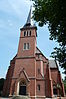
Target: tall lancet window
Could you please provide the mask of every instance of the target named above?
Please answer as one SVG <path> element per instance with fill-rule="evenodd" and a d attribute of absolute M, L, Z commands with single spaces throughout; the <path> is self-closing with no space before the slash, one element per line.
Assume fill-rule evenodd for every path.
<path fill-rule="evenodd" d="M 42 76 L 44 76 L 43 65 L 43 61 L 41 61 L 41 72 Z"/>
<path fill-rule="evenodd" d="M 24 31 L 24 36 L 26 36 L 26 31 Z"/>
<path fill-rule="evenodd" d="M 27 47 L 28 50 L 29 48 L 29 44 L 28 42 L 26 47 Z"/>
<path fill-rule="evenodd" d="M 29 36 L 31 36 L 31 30 L 29 33 Z"/>
<path fill-rule="evenodd" d="M 24 36 L 31 36 L 31 29 L 30 31 L 28 30 L 29 31 L 24 31 Z"/>
<path fill-rule="evenodd" d="M 24 50 L 26 50 L 26 43 L 24 43 Z"/>
<path fill-rule="evenodd" d="M 38 85 L 37 88 L 38 86 L 38 91 L 40 91 L 40 84 L 38 84 Z"/>
<path fill-rule="evenodd" d="M 29 50 L 29 43 L 24 43 L 23 47 L 25 51 L 26 50 Z"/>

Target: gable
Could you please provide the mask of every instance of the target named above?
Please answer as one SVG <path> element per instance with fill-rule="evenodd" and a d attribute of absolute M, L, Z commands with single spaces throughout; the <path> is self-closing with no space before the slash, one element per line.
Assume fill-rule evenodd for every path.
<path fill-rule="evenodd" d="M 49 60 L 49 67 L 52 68 L 58 68 L 58 66 L 56 62 L 54 61 L 56 60 Z"/>
<path fill-rule="evenodd" d="M 19 76 L 19 78 L 23 78 L 27 80 L 29 82 L 30 81 L 26 72 L 24 68 L 20 71 Z"/>
<path fill-rule="evenodd" d="M 47 60 L 48 60 L 39 49 L 40 48 L 36 47 L 36 51 L 35 54 L 41 55 Z"/>

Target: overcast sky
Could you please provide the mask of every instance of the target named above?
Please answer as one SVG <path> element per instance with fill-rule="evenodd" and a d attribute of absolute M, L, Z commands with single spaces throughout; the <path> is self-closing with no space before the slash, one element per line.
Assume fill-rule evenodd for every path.
<path fill-rule="evenodd" d="M 23 27 L 23 26 L 26 22 L 30 8 L 30 7 L 32 4 L 33 3 L 29 0 L 0 0 L 0 78 L 3 77 L 5 77 L 8 69 L 8 67 L 10 64 L 10 60 L 12 60 L 12 58 L 16 55 L 18 48 L 20 33 L 20 28 Z M 47 26 L 47 25 L 43 27 L 36 27 L 38 28 L 37 33 L 38 35 L 37 40 L 37 44 L 38 48 L 42 51 L 45 56 L 50 59 L 51 52 L 53 51 L 53 48 L 57 46 L 57 43 L 54 42 L 49 40 L 49 32 Z"/>

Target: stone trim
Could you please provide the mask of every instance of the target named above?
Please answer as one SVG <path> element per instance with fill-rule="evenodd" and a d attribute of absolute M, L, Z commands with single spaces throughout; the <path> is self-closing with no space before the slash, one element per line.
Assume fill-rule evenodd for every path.
<path fill-rule="evenodd" d="M 18 57 L 15 59 L 27 59 L 36 58 L 33 56 L 29 56 L 31 57 L 26 56 L 28 57 Z"/>
<path fill-rule="evenodd" d="M 32 37 L 36 37 L 34 36 L 25 36 L 23 37 L 19 37 L 21 38 L 25 38 Z"/>
<path fill-rule="evenodd" d="M 29 26 L 31 27 L 26 27 L 20 28 L 21 31 L 29 29 L 36 29 L 37 31 L 37 27 L 35 26 Z"/>
<path fill-rule="evenodd" d="M 38 96 L 29 96 L 31 99 L 31 97 L 40 98 L 45 98 L 47 96 L 42 96 L 36 95 Z"/>

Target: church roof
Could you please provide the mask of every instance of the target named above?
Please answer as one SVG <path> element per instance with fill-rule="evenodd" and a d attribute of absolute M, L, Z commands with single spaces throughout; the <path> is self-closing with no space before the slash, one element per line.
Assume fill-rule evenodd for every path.
<path fill-rule="evenodd" d="M 38 48 L 37 46 L 36 48 L 36 52 L 37 54 L 41 54 L 41 52 Z"/>
<path fill-rule="evenodd" d="M 44 55 L 39 49 L 40 48 L 36 47 L 36 52 L 34 53 L 41 55 L 47 59 L 48 60 Z"/>
<path fill-rule="evenodd" d="M 49 60 L 49 67 L 52 68 L 58 68 L 58 66 L 55 60 Z"/>

